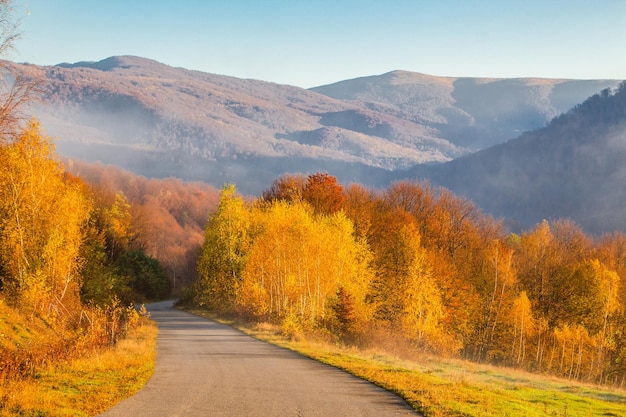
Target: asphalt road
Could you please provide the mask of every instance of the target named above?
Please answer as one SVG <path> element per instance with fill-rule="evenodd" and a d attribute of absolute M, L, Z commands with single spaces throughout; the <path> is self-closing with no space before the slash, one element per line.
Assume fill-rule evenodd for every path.
<path fill-rule="evenodd" d="M 303 416 L 329 417 L 348 416 L 413 416 L 417 415 L 397 396 L 337 369 L 303 357 L 297 354 L 254 339 L 229 327 L 174 309 L 171 302 L 151 304 L 148 308 L 159 329 L 157 340 L 157 360 L 154 374 L 145 387 L 136 394 L 101 415 L 106 417 L 177 416 L 183 417 L 208 416 L 286 416 L 290 417 Z"/>

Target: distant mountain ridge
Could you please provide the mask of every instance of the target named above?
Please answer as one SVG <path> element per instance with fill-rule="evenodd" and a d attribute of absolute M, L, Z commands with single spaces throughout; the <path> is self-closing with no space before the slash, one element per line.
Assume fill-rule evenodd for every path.
<path fill-rule="evenodd" d="M 60 141 L 81 141 L 94 132 L 76 137 L 80 127 L 98 131 L 98 142 L 160 150 L 180 150 L 187 155 L 212 161 L 223 158 L 258 157 L 293 157 L 336 160 L 389 169 L 411 166 L 416 163 L 448 160 L 466 152 L 431 134 L 422 126 L 373 111 L 359 108 L 300 88 L 252 80 L 246 80 L 171 67 L 146 59 L 134 57 L 112 57 L 99 62 L 84 62 L 47 67 L 23 67 L 46 81 L 43 103 L 55 103 L 55 109 L 38 108 L 52 133 L 59 136 Z M 348 126 L 342 116 L 347 114 L 357 120 L 358 126 Z M 61 130 L 69 122 L 73 131 Z"/>
<path fill-rule="evenodd" d="M 568 112 L 554 119 L 545 128 L 525 133 L 516 139 L 437 166 L 413 168 L 408 176 L 426 178 L 472 200 L 485 211 L 508 220 L 510 224 L 518 228 L 529 227 L 545 219 L 568 218 L 582 226 L 585 231 L 597 234 L 617 230 L 626 231 L 626 82 L 613 92 L 607 89 L 591 97 Z"/>
<path fill-rule="evenodd" d="M 589 96 L 605 88 L 615 88 L 620 82 L 612 80 L 492 79 L 439 77 L 403 71 L 345 81 L 308 90 L 296 87 L 171 67 L 148 59 L 130 56 L 115 56 L 96 62 L 65 63 L 53 66 L 7 63 L 12 70 L 24 76 L 41 79 L 44 89 L 39 103 L 31 112 L 41 119 L 47 133 L 56 138 L 57 149 L 64 156 L 116 165 L 141 175 L 205 181 L 219 188 L 226 182 L 236 183 L 241 192 L 255 194 L 268 187 L 275 178 L 286 173 L 328 171 L 345 183 L 353 181 L 376 187 L 410 174 L 410 167 L 444 163 L 518 136 L 521 130 L 541 129 L 554 116 L 585 100 Z"/>
<path fill-rule="evenodd" d="M 369 109 L 392 115 L 418 123 L 437 131 L 439 136 L 459 146 L 473 150 L 483 149 L 516 137 L 522 132 L 542 127 L 555 117 L 603 89 L 617 87 L 618 80 L 578 80 L 523 78 L 507 79 L 440 77 L 404 71 L 394 71 L 385 74 L 348 80 L 311 89 L 327 96 L 359 104 Z"/>

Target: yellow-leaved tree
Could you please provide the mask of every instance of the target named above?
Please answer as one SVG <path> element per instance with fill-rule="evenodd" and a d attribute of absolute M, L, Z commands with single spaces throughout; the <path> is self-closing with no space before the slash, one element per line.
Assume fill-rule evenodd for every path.
<path fill-rule="evenodd" d="M 419 233 L 414 229 L 404 225 L 398 232 L 398 239 L 406 245 L 408 258 L 406 262 L 406 270 L 402 272 L 402 281 L 398 283 L 403 294 L 403 307 L 401 319 L 402 327 L 410 340 L 416 342 L 417 346 L 426 346 L 437 351 L 453 351 L 458 349 L 450 338 L 446 337 L 440 323 L 444 315 L 444 310 L 440 290 L 434 278 L 432 269 L 427 258 L 426 253 L 421 246 Z"/>
<path fill-rule="evenodd" d="M 199 280 L 198 285 L 197 303 L 216 311 L 222 312 L 230 310 L 235 304 L 236 289 L 241 279 L 241 275 L 246 262 L 249 239 L 248 235 L 250 219 L 250 213 L 242 197 L 237 194 L 235 185 L 226 185 L 221 192 L 217 212 L 210 216 L 207 224 L 203 249 L 198 265 Z"/>
<path fill-rule="evenodd" d="M 53 147 L 48 138 L 42 135 L 38 123 L 30 122 L 14 140 L 0 147 L 0 164 L 4 167 L 0 171 L 0 249 L 1 276 L 3 287 L 9 297 L 27 307 L 36 309 L 43 313 L 55 312 L 62 316 L 68 314 L 74 304 L 79 305 L 80 283 L 78 279 L 81 265 L 80 252 L 84 230 L 91 208 L 78 184 L 70 181 L 64 181 L 62 167 L 54 158 Z"/>
<path fill-rule="evenodd" d="M 522 291 L 517 298 L 513 301 L 513 305 L 510 312 L 510 320 L 513 324 L 513 338 L 511 343 L 510 360 L 517 365 L 524 364 L 526 358 L 528 342 L 534 331 L 535 327 L 535 322 L 531 308 L 531 304 L 526 292 Z"/>
<path fill-rule="evenodd" d="M 288 321 L 304 326 L 329 322 L 337 324 L 340 336 L 357 336 L 364 330 L 371 315 L 371 309 L 366 299 L 372 275 L 369 264 L 370 255 L 366 245 L 354 239 L 352 223 L 342 212 L 330 214 L 314 214 L 312 209 L 306 202 L 277 200 L 270 204 L 261 205 L 255 208 L 252 225 L 253 235 L 241 286 L 237 297 L 240 310 L 246 314 L 279 322 Z"/>

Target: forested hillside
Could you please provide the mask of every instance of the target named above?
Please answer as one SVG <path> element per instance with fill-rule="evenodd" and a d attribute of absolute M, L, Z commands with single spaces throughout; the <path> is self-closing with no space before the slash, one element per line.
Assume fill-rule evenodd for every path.
<path fill-rule="evenodd" d="M 429 352 L 516 367 L 573 379 L 620 385 L 626 384 L 626 315 L 626 235 L 615 233 L 593 241 L 571 220 L 543 221 L 519 234 L 507 234 L 501 223 L 477 209 L 471 202 L 425 182 L 398 182 L 378 192 L 353 184 L 345 187 L 329 174 L 319 173 L 306 176 L 285 176 L 278 179 L 256 201 L 246 203 L 233 186 L 223 188 L 218 209 L 210 216 L 199 266 L 200 277 L 186 301 L 215 311 L 280 324 L 283 334 L 295 337 L 315 335 L 330 341 L 399 352 Z"/>
<path fill-rule="evenodd" d="M 58 138 L 59 151 L 65 156 L 116 165 L 142 175 L 200 180 L 220 186 L 228 180 L 250 184 L 246 192 L 259 192 L 262 186 L 254 181 L 259 177 L 267 183 L 293 166 L 305 167 L 320 164 L 321 168 L 334 166 L 349 176 L 351 167 L 370 170 L 405 168 L 420 162 L 445 161 L 464 153 L 462 149 L 433 134 L 421 125 L 400 118 L 339 101 L 304 89 L 254 80 L 246 80 L 172 67 L 144 58 L 124 56 L 110 58 L 97 62 L 83 62 L 46 67 L 22 64 L 7 63 L 13 73 L 41 81 L 42 89 L 39 104 L 32 109 L 50 134 Z"/>
<path fill-rule="evenodd" d="M 516 139 L 439 166 L 415 168 L 410 176 L 421 178 L 427 177 L 434 183 L 445 186 L 458 194 L 468 197 L 485 211 L 499 217 L 505 217 L 513 228 L 530 227 L 543 219 L 570 218 L 582 226 L 585 231 L 597 234 L 626 229 L 626 190 L 624 186 L 626 161 L 626 83 L 615 90 L 604 90 L 588 99 L 568 112 L 554 119 L 545 128 L 526 133 Z"/>
<path fill-rule="evenodd" d="M 82 180 L 98 193 L 100 200 L 109 204 L 117 199 L 125 202 L 129 208 L 130 239 L 133 245 L 158 261 L 165 271 L 172 291 L 176 293 L 180 288 L 194 280 L 196 276 L 196 262 L 204 237 L 204 226 L 209 213 L 218 205 L 219 193 L 209 184 L 184 182 L 176 178 L 158 179 L 151 179 L 133 174 L 116 167 L 99 164 L 88 164 L 80 161 L 68 160 L 66 163 L 68 172 Z"/>
<path fill-rule="evenodd" d="M 236 182 L 243 193 L 257 194 L 275 178 L 286 173 L 328 171 L 345 182 L 353 181 L 376 186 L 387 185 L 391 171 L 404 170 L 416 164 L 444 162 L 517 136 L 521 131 L 543 127 L 550 119 L 604 88 L 618 85 L 616 80 L 549 80 L 525 79 L 503 80 L 439 77 L 399 71 L 377 76 L 345 81 L 309 90 L 255 80 L 247 80 L 171 67 L 148 59 L 130 56 L 117 56 L 94 62 L 82 62 L 45 67 L 4 62 L 11 71 L 27 79 L 40 80 L 42 87 L 37 105 L 31 109 L 51 136 L 55 137 L 59 152 L 66 157 L 114 165 L 148 177 L 176 177 L 187 180 L 200 180 L 219 187 L 228 182 Z"/>
<path fill-rule="evenodd" d="M 209 211 L 217 205 L 218 193 L 207 184 L 187 184 L 175 179 L 151 180 L 111 167 L 68 161 L 61 163 L 51 140 L 43 134 L 37 122 L 33 121 L 4 138 L 0 145 L 0 308 L 0 386 L 9 381 L 32 377 L 49 366 L 81 357 L 98 349 L 113 345 L 140 321 L 133 304 L 163 298 L 196 278 L 196 263 L 203 240 L 203 227 Z M 0 403 L 0 413 L 7 411 L 3 399 Z"/>

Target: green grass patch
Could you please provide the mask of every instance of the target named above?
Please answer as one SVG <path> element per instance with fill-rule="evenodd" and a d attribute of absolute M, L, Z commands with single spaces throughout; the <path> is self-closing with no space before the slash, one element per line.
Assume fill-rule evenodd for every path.
<path fill-rule="evenodd" d="M 573 384 L 569 381 L 534 375 L 506 368 L 500 368 L 461 361 L 430 358 L 421 362 L 411 362 L 364 352 L 351 352 L 340 349 L 321 346 L 304 346 L 300 343 L 289 341 L 284 346 L 320 361 L 345 370 L 400 395 L 416 409 L 426 416 L 542 416 L 626 416 L 626 392 L 597 387 Z"/>

